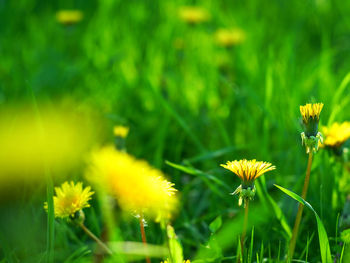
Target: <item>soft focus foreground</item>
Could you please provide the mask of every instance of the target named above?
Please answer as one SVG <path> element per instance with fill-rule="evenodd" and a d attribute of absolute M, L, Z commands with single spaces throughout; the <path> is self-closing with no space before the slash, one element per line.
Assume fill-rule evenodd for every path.
<path fill-rule="evenodd" d="M 0 30 L 0 262 L 184 262 L 273 262 L 286 261 L 288 255 L 300 262 L 350 262 L 350 165 L 349 161 L 350 81 L 350 3 L 346 1 L 254 1 L 244 2 L 218 1 L 187 2 L 183 1 L 144 2 L 140 1 L 54 1 L 0 1 L 0 17 L 7 23 Z M 249 174 L 249 180 L 244 180 L 244 170 L 265 168 L 255 161 L 248 167 L 239 166 L 246 160 L 263 160 L 269 172 Z M 292 231 L 300 202 L 305 207 L 296 231 Z M 228 160 L 235 160 L 230 168 L 237 176 L 221 167 Z M 295 238 L 294 254 L 290 252 L 290 243 Z M 246 200 L 245 206 L 238 206 L 238 200 Z M 313 108 L 306 104 L 323 103 Z"/>

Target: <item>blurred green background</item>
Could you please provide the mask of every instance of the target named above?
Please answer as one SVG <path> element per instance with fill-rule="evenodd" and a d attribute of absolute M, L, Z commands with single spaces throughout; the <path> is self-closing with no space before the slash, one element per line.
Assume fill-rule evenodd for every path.
<path fill-rule="evenodd" d="M 0 109 L 22 105 L 47 104 L 54 108 L 58 105 L 73 105 L 74 110 L 91 120 L 91 125 L 100 133 L 94 145 L 112 142 L 112 126 L 119 124 L 131 127 L 127 143 L 128 152 L 149 162 L 164 171 L 180 192 L 181 206 L 173 224 L 183 246 L 185 258 L 222 262 L 236 254 L 238 233 L 241 227 L 237 218 L 243 213 L 235 198 L 229 195 L 239 184 L 238 178 L 218 166 L 228 160 L 247 158 L 272 162 L 278 168 L 263 178 L 254 204 L 257 214 L 252 217 L 257 220 L 254 236 L 254 252 L 274 262 L 286 252 L 287 238 L 285 231 L 273 210 L 261 212 L 261 208 L 271 205 L 264 193 L 268 191 L 285 215 L 288 224 L 292 228 L 297 208 L 297 203 L 273 187 L 274 182 L 300 194 L 303 181 L 307 158 L 300 141 L 301 128 L 299 106 L 309 102 L 321 102 L 325 104 L 319 123 L 350 120 L 349 91 L 345 77 L 350 70 L 350 2 L 337 0 L 279 1 L 142 1 L 138 0 L 120 1 L 12 1 L 0 0 Z M 0 255 L 4 262 L 43 262 L 46 245 L 46 214 L 41 205 L 45 200 L 45 181 L 34 186 L 22 185 L 1 198 Z M 347 188 L 339 183 L 343 172 L 342 167 L 328 152 L 322 150 L 316 156 L 312 172 L 308 199 L 323 221 L 330 239 L 333 257 L 339 256 L 342 247 L 337 240 L 337 218 L 343 210 Z M 93 255 L 90 250 L 93 243 L 80 231 L 62 221 L 56 221 L 55 262 L 91 262 Z M 295 257 L 305 259 L 307 253 L 309 262 L 316 262 L 320 260 L 316 223 L 312 212 L 305 211 Z M 218 45 L 214 34 L 221 28 L 239 28 L 246 35 L 242 42 L 230 47 Z M 124 240 L 140 241 L 137 220 L 121 218 L 118 224 L 118 237 Z M 202 7 L 209 15 L 207 21 L 191 24 L 180 18 L 179 9 L 187 5 Z M 212 235 L 208 225 L 218 216 L 222 216 L 223 225 L 228 227 L 219 247 L 207 245 Z M 82 21 L 68 25 L 61 24 L 56 18 L 56 12 L 63 9 L 78 9 L 84 13 Z M 87 223 L 99 235 L 103 227 L 97 202 L 93 201 L 92 208 L 86 209 Z M 150 222 L 147 229 L 148 241 L 155 244 L 162 244 L 159 226 Z M 166 164 L 165 160 L 197 169 L 204 173 L 187 174 Z M 84 161 L 79 166 L 66 172 L 69 178 L 83 180 Z M 304 253 L 309 239 L 310 249 Z M 58 179 L 54 182 L 57 186 L 63 181 Z"/>

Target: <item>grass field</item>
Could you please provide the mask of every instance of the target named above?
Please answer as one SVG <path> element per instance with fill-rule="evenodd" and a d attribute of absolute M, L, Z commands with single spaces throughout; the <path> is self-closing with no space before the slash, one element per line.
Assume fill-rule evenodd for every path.
<path fill-rule="evenodd" d="M 0 168 L 0 262 L 145 262 L 145 253 L 155 262 L 168 260 L 176 263 L 188 258 L 193 262 L 237 262 L 244 222 L 244 207 L 238 205 L 238 197 L 230 195 L 240 184 L 239 177 L 219 166 L 230 160 L 255 159 L 272 163 L 277 168 L 255 180 L 256 193 L 255 200 L 249 202 L 249 214 L 243 262 L 285 262 L 294 222 L 298 208 L 298 202 L 273 185 L 276 184 L 301 196 L 308 160 L 300 136 L 303 129 L 299 106 L 319 102 L 324 103 L 320 118 L 319 130 L 334 123 L 350 121 L 350 2 L 337 0 L 279 1 L 111 1 L 0 1 Z M 349 233 L 350 200 L 345 199 L 350 193 L 349 139 L 336 149 L 322 148 L 314 155 L 306 200 L 311 206 L 304 209 L 294 255 L 294 262 L 350 262 Z M 99 190 L 87 177 L 90 153 L 106 145 L 114 144 L 113 129 L 117 124 L 129 127 L 129 133 L 124 142 L 128 153 L 162 171 L 177 190 L 178 205 L 169 223 L 173 226 L 177 237 L 167 238 L 164 226 L 147 217 L 145 230 L 149 249 L 142 245 L 138 214 L 125 211 L 119 201 Z M 112 255 L 104 254 L 99 245 L 80 228 L 68 220 L 54 217 L 53 202 L 54 188 L 66 181 L 83 182 L 84 187 L 90 185 L 94 194 L 89 202 L 91 206 L 84 209 L 86 226 L 112 250 Z M 83 17 L 59 19 L 58 10 L 80 10 Z M 232 33 L 220 39 L 218 31 L 225 29 Z M 322 256 L 329 243 L 331 255 Z M 184 11 L 188 5 L 199 9 Z M 48 202 L 48 213 L 44 208 L 44 202 Z"/>

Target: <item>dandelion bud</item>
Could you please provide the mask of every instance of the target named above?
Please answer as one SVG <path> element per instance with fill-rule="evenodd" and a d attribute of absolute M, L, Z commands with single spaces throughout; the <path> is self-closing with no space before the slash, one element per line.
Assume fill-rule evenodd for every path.
<path fill-rule="evenodd" d="M 301 112 L 305 135 L 308 137 L 312 136 L 316 136 L 318 132 L 318 126 L 320 114 L 322 110 L 324 104 L 322 103 L 318 103 L 314 104 L 307 104 L 303 106 L 300 106 L 300 112 Z"/>
<path fill-rule="evenodd" d="M 302 145 L 305 145 L 306 151 L 306 153 L 310 153 L 310 151 L 317 152 L 320 141 L 322 144 L 323 140 L 322 135 L 318 130 L 318 126 L 320 114 L 322 110 L 324 104 L 322 103 L 316 103 L 314 104 L 307 104 L 303 106 L 300 106 L 300 112 L 302 116 L 302 119 L 304 131 L 301 135 L 302 141 Z"/>

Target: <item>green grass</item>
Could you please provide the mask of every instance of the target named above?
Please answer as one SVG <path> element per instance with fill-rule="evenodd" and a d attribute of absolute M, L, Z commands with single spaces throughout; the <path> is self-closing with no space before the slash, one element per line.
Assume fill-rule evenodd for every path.
<path fill-rule="evenodd" d="M 113 143 L 112 128 L 114 124 L 124 124 L 131 128 L 126 144 L 128 152 L 164 171 L 180 193 L 181 203 L 173 224 L 178 240 L 182 246 L 185 259 L 201 262 L 235 262 L 244 212 L 236 197 L 230 195 L 240 183 L 238 178 L 219 166 L 229 160 L 245 158 L 272 162 L 278 168 L 257 181 L 257 196 L 251 206 L 246 245 L 250 262 L 280 262 L 285 258 L 298 204 L 273 186 L 277 184 L 300 195 L 305 174 L 307 155 L 301 145 L 301 131 L 299 106 L 308 102 L 321 102 L 325 103 L 320 122 L 324 125 L 337 121 L 350 120 L 350 17 L 350 2 L 337 0 L 325 1 L 184 1 L 0 1 L 0 16 L 3 24 L 0 28 L 0 110 L 25 105 L 40 113 L 47 104 L 53 109 L 73 105 L 76 112 L 88 118 L 99 134 L 93 146 Z M 52 197 L 52 187 L 43 180 L 29 185 L 21 182 L 11 186 L 0 183 L 0 262 L 48 262 L 46 256 L 53 257 L 53 262 L 92 262 L 96 257 L 96 245 L 78 228 L 58 219 L 53 220 L 53 211 L 47 215 L 43 208 L 43 202 Z M 338 227 L 338 217 L 348 213 L 343 209 L 350 190 L 346 179 L 350 174 L 332 152 L 321 149 L 314 159 L 307 200 L 319 217 L 317 221 L 311 210 L 305 208 L 294 258 L 300 262 L 318 262 L 329 255 L 320 250 L 326 242 L 318 234 L 320 222 L 328 237 L 331 256 L 339 261 L 341 256 L 346 263 L 348 246 L 340 243 L 341 226 Z M 110 213 L 103 210 L 108 204 L 95 194 L 90 207 L 85 209 L 86 225 L 98 236 L 109 234 L 109 241 L 141 241 L 136 219 L 121 213 L 118 207 Z M 217 46 L 213 38 L 215 31 L 223 27 L 238 27 L 246 32 L 246 40 L 238 46 L 228 49 Z M 212 15 L 210 21 L 197 25 L 188 25 L 178 18 L 178 8 L 184 5 L 200 5 Z M 84 11 L 84 20 L 76 25 L 64 26 L 55 21 L 56 10 L 74 8 Z M 148 222 L 146 232 L 149 243 L 160 245 L 165 241 L 158 223 Z M 86 163 L 82 162 L 62 175 L 70 180 L 83 180 Z M 174 42 L 180 38 L 184 44 L 184 49 L 175 49 Z M 214 232 L 210 226 L 217 224 L 218 217 L 223 221 Z M 54 176 L 54 187 L 64 180 Z M 115 262 L 124 261 L 125 257 L 118 257 Z M 102 222 L 104 217 L 110 218 L 108 222 Z M 33 106 L 33 95 L 38 104 Z"/>

